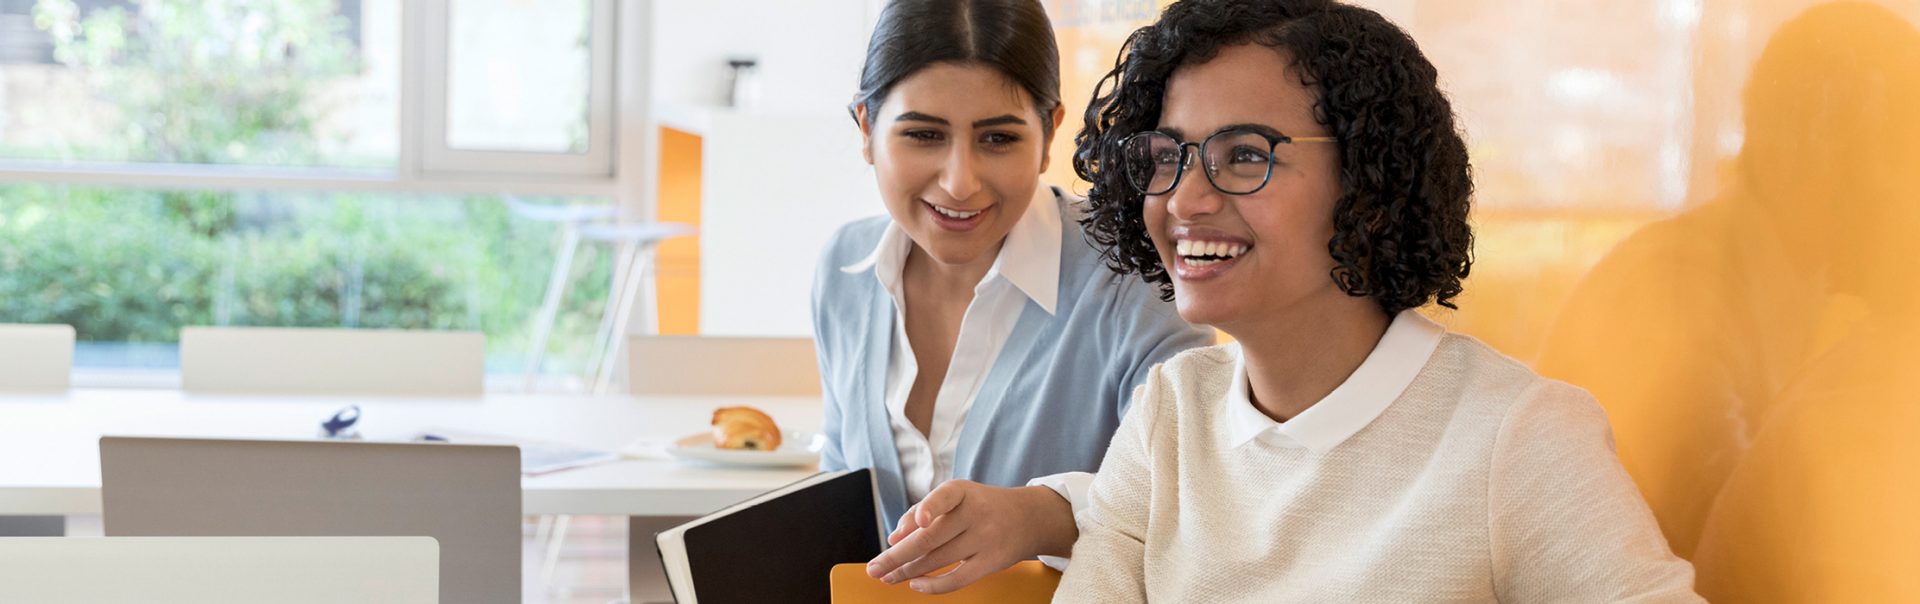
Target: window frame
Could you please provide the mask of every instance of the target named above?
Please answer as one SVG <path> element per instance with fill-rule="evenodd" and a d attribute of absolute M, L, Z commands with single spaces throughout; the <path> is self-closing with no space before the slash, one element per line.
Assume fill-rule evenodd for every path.
<path fill-rule="evenodd" d="M 410 104 L 422 111 L 413 122 L 418 136 L 405 137 L 418 145 L 419 171 L 426 174 L 492 174 L 509 173 L 532 176 L 611 177 L 613 173 L 614 49 L 618 47 L 614 24 L 614 4 L 612 0 L 589 0 L 590 78 L 588 100 L 588 146 L 585 153 L 475 150 L 456 149 L 447 144 L 451 6 L 452 0 L 424 0 L 406 3 L 409 10 L 418 10 L 420 18 L 411 20 L 410 37 L 419 43 L 413 49 L 418 59 L 421 102 Z"/>
<path fill-rule="evenodd" d="M 591 28 L 588 152 L 576 153 L 465 151 L 445 146 L 448 0 L 402 0 L 400 47 L 399 151 L 392 168 L 295 167 L 145 162 L 75 161 L 0 158 L 0 182 L 207 190 L 305 190 L 597 197 L 633 210 L 641 209 L 636 186 L 649 175 L 633 169 L 638 158 L 620 158 L 618 139 L 626 139 L 624 123 L 646 123 L 649 106 L 644 81 L 635 86 L 622 79 L 645 76 L 648 46 L 633 38 L 645 37 L 650 1 L 591 0 Z M 642 150 L 646 145 L 627 145 L 629 149 Z"/>

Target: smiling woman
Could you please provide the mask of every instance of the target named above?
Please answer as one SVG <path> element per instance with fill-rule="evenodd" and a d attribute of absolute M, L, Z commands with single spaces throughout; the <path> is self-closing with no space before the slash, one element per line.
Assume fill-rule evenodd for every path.
<path fill-rule="evenodd" d="M 855 109 L 866 137 L 865 155 L 877 166 L 884 161 L 891 169 L 876 172 L 890 215 L 920 247 L 907 260 L 911 271 L 927 260 L 934 260 L 926 268 L 955 274 L 952 283 L 970 290 L 992 263 L 1001 243 L 1025 211 L 1038 186 L 1037 175 L 1048 164 L 1043 143 L 1054 125 L 1040 120 L 1058 112 L 1057 107 L 1041 114 L 1032 97 L 993 67 L 947 63 L 933 65 L 898 82 L 873 114 L 864 104 Z"/>
<path fill-rule="evenodd" d="M 1451 306 L 1468 271 L 1472 236 L 1466 217 L 1472 189 L 1465 146 L 1434 67 L 1407 34 L 1372 10 L 1327 0 L 1183 0 L 1131 37 L 1077 140 L 1076 170 L 1093 182 L 1089 228 L 1113 269 L 1162 285 L 1187 320 L 1217 326 L 1237 343 L 1185 352 L 1149 373 L 1101 465 L 1056 602 L 1199 601 L 1694 601 L 1691 566 L 1673 554 L 1613 451 L 1605 416 L 1585 391 L 1546 379 L 1470 337 L 1452 334 L 1413 310 L 1430 303 Z M 1206 178 L 1181 178 L 1196 166 Z"/>
<path fill-rule="evenodd" d="M 1076 534 L 1072 513 L 1127 404 L 1127 396 L 1149 367 L 1186 348 L 1210 342 L 1212 335 L 1183 322 L 1148 286 L 1112 278 L 1076 224 L 1083 211 L 1079 201 L 1038 180 L 1049 164 L 1048 146 L 1064 114 L 1058 98 L 1058 53 L 1046 13 L 1037 0 L 897 0 L 888 4 L 874 30 L 853 113 L 888 216 L 848 224 L 835 234 L 816 272 L 813 313 L 826 404 L 824 469 L 873 468 L 895 546 L 870 564 L 869 575 L 931 592 L 951 591 L 1024 558 L 1066 554 Z M 934 578 L 923 575 L 960 561 L 957 571 Z"/>

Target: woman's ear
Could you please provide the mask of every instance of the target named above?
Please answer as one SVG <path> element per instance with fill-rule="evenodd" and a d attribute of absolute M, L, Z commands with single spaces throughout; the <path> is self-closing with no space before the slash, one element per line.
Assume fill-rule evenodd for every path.
<path fill-rule="evenodd" d="M 865 161 L 870 165 L 874 165 L 872 125 L 866 104 L 856 99 L 853 110 L 854 116 L 862 135 L 863 140 L 862 151 Z"/>
<path fill-rule="evenodd" d="M 1040 168 L 1040 172 L 1046 172 L 1050 165 L 1051 140 L 1060 135 L 1058 131 L 1064 119 L 1064 106 L 1057 103 L 1050 114 L 1049 136 L 1044 138 L 1050 142 L 1043 147 Z"/>

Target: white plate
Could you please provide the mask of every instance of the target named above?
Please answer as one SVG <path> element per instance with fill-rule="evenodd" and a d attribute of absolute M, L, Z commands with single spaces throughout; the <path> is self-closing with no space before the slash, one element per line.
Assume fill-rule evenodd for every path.
<path fill-rule="evenodd" d="M 761 467 L 798 466 L 818 464 L 819 454 L 825 443 L 825 436 L 821 433 L 788 431 L 782 433 L 782 444 L 778 449 L 771 451 L 737 450 L 715 448 L 711 432 L 705 432 L 680 438 L 666 453 L 684 461 L 695 461 L 726 465 Z"/>

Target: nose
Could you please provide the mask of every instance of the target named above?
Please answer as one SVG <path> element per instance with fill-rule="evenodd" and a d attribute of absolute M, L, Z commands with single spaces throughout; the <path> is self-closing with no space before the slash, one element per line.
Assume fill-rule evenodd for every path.
<path fill-rule="evenodd" d="M 982 186 L 974 164 L 975 160 L 972 150 L 963 145 L 955 145 L 949 156 L 940 179 L 940 187 L 956 201 L 968 200 L 981 190 Z"/>
<path fill-rule="evenodd" d="M 1187 166 L 1174 189 L 1166 194 L 1166 205 L 1170 214 L 1183 221 L 1189 220 L 1219 212 L 1225 203 L 1222 193 L 1208 182 L 1199 162 L 1193 162 Z"/>

